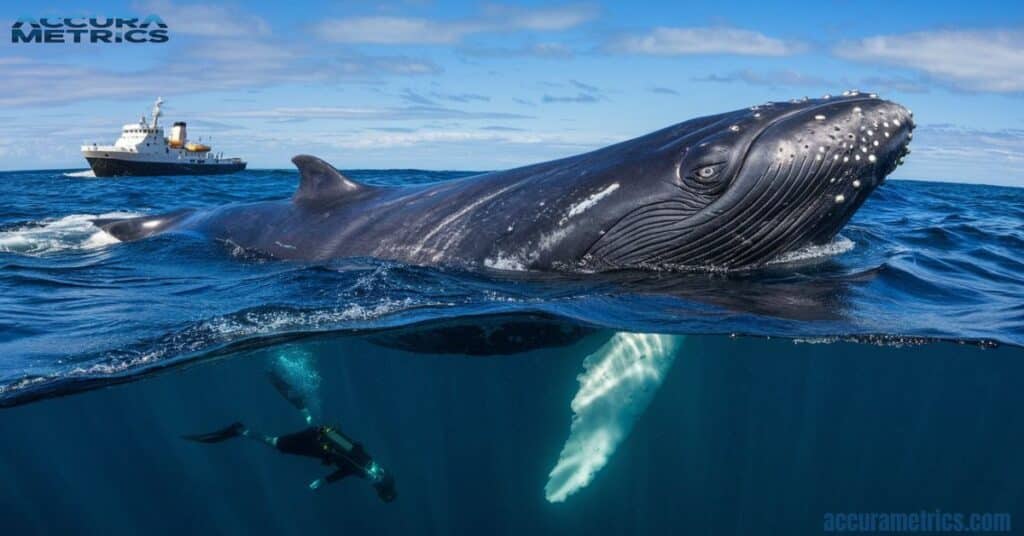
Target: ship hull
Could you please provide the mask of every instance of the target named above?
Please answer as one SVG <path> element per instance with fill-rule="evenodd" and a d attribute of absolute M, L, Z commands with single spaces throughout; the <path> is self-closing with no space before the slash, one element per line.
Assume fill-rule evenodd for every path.
<path fill-rule="evenodd" d="M 197 164 L 128 160 L 105 157 L 85 157 L 94 173 L 98 177 L 129 176 L 151 176 L 228 174 L 244 170 L 247 164 L 243 162 L 211 163 Z"/>

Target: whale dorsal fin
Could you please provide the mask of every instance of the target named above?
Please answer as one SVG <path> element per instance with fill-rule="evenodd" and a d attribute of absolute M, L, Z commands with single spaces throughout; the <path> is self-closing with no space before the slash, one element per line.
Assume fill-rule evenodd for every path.
<path fill-rule="evenodd" d="M 328 202 L 336 199 L 343 195 L 361 190 L 367 187 L 348 179 L 328 163 L 321 159 L 310 155 L 296 155 L 292 160 L 298 169 L 300 176 L 300 184 L 292 199 L 295 203 L 310 204 Z"/>

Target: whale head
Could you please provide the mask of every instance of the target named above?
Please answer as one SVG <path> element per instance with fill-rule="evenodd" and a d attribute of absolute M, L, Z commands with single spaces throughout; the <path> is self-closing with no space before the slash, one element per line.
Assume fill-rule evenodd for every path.
<path fill-rule="evenodd" d="M 794 250 L 830 242 L 864 202 L 906 156 L 914 125 L 911 112 L 901 105 L 852 90 L 840 96 L 771 103 L 689 121 L 627 143 L 643 142 L 650 149 L 644 159 L 645 176 L 653 177 L 660 191 L 618 218 L 587 251 L 587 260 L 598 266 L 632 267 L 669 266 L 732 269 L 761 266 Z"/>

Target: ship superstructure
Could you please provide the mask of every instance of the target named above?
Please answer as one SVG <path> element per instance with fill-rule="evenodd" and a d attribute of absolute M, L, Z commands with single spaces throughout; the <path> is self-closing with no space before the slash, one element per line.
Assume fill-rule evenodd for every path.
<path fill-rule="evenodd" d="M 81 146 L 82 153 L 97 177 L 117 176 L 196 175 L 231 173 L 245 169 L 247 163 L 240 158 L 225 158 L 222 153 L 214 154 L 210 146 L 188 140 L 186 122 L 175 122 L 172 126 L 171 135 L 165 138 L 163 129 L 159 124 L 163 99 L 157 98 L 152 111 L 152 118 L 148 123 L 144 115 L 139 122 L 124 125 L 120 137 L 111 145 L 90 144 Z"/>

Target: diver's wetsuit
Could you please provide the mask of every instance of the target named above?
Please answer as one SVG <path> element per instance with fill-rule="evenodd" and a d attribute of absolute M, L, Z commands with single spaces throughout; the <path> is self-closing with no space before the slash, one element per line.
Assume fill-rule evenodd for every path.
<path fill-rule="evenodd" d="M 188 440 L 206 443 L 216 443 L 235 437 L 243 436 L 262 441 L 281 452 L 320 459 L 326 465 L 332 465 L 338 468 L 322 479 L 315 480 L 310 486 L 311 490 L 319 488 L 323 481 L 331 483 L 351 475 L 359 476 L 370 481 L 383 501 L 390 502 L 397 496 L 393 477 L 379 466 L 359 443 L 352 440 L 331 426 L 315 426 L 290 434 L 277 437 L 260 435 L 249 430 L 241 423 L 235 423 L 228 427 L 208 434 L 184 436 Z"/>
<path fill-rule="evenodd" d="M 354 474 L 375 481 L 384 476 L 377 465 L 362 446 L 330 426 L 315 426 L 295 433 L 277 437 L 273 444 L 279 451 L 291 454 L 318 458 L 326 465 L 333 465 L 339 468 L 324 479 L 329 483 Z"/>

